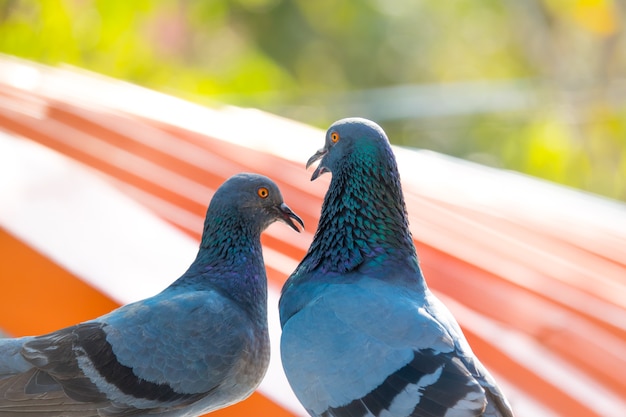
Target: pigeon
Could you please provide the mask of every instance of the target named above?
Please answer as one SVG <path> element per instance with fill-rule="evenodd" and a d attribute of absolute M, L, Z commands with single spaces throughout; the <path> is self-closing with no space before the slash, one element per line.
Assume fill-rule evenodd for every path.
<path fill-rule="evenodd" d="M 513 416 L 511 408 L 493 378 L 475 356 L 452 314 L 429 290 L 419 265 L 411 233 L 396 161 L 385 132 L 374 122 L 359 118 L 349 118 L 334 122 L 326 133 L 325 145 L 308 160 L 306 167 L 321 159 L 310 180 L 328 172 L 333 174 L 323 202 L 319 224 L 308 252 L 283 286 L 279 303 L 280 322 L 282 329 L 280 349 L 283 368 L 294 393 L 310 415 L 316 417 L 426 417 Z"/>
<path fill-rule="evenodd" d="M 278 186 L 266 176 L 242 173 L 230 177 L 216 191 L 208 207 L 199 249 L 196 258 L 185 273 L 168 287 L 153 297 L 125 305 L 101 317 L 44 335 L 0 340 L 0 416 L 196 416 L 231 405 L 248 397 L 258 386 L 267 369 L 270 353 L 267 318 L 267 282 L 259 235 L 273 222 L 280 220 L 299 232 L 304 222 L 284 203 Z"/>

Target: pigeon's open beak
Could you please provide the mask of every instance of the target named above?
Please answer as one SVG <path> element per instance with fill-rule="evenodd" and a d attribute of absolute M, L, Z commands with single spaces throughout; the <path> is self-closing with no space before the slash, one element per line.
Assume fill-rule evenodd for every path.
<path fill-rule="evenodd" d="M 280 219 L 296 231 L 300 233 L 300 230 L 293 220 L 295 220 L 304 230 L 304 224 L 301 218 L 297 215 L 283 202 L 278 208 L 281 214 Z"/>
<path fill-rule="evenodd" d="M 311 164 L 320 159 L 324 157 L 328 152 L 327 148 L 323 148 L 318 150 L 314 155 L 310 157 L 306 164 L 307 170 Z M 323 174 L 330 171 L 321 163 L 320 163 L 314 172 L 310 180 L 313 181 Z"/>

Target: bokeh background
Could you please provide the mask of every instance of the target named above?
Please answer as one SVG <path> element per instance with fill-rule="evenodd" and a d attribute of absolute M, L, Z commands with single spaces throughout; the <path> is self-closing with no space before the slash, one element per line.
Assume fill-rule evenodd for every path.
<path fill-rule="evenodd" d="M 371 118 L 384 126 L 394 144 L 430 149 L 501 168 L 515 170 L 616 199 L 626 200 L 626 39 L 624 33 L 625 3 L 617 0 L 466 0 L 444 1 L 408 0 L 366 0 L 358 2 L 338 2 L 331 0 L 164 0 L 160 1 L 76 0 L 0 0 L 0 52 L 54 65 L 67 64 L 115 77 L 210 106 L 222 103 L 254 107 L 324 128 L 336 119 L 354 114 Z"/>

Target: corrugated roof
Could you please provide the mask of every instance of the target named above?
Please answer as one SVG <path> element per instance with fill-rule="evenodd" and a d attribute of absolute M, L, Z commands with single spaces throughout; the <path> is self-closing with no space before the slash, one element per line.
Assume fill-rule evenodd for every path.
<path fill-rule="evenodd" d="M 323 131 L 254 110 L 227 107 L 211 109 L 122 82 L 67 68 L 49 68 L 4 56 L 0 61 L 0 150 L 0 244 L 2 255 L 0 270 L 0 328 L 15 335 L 45 332 L 99 315 L 118 305 L 160 289 L 184 270 L 195 253 L 206 208 L 214 189 L 232 174 L 242 171 L 260 172 L 277 181 L 288 204 L 305 220 L 307 230 L 299 235 L 280 225 L 272 226 L 263 237 L 270 290 L 274 342 L 278 336 L 276 299 L 283 282 L 304 254 L 315 230 L 328 178 L 311 183 L 303 163 L 323 142 Z M 412 231 L 428 283 L 456 315 L 476 353 L 502 383 L 519 416 L 619 416 L 626 408 L 626 254 L 626 210 L 625 205 L 512 173 L 483 167 L 429 152 L 395 148 L 404 185 Z M 283 377 L 275 345 L 272 366 L 260 391 L 249 400 L 213 415 L 303 415 Z M 89 255 L 110 252 L 111 258 Z"/>

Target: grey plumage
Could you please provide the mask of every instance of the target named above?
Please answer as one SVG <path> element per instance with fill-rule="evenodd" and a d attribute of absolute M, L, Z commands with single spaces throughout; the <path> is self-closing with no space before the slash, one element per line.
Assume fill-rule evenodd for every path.
<path fill-rule="evenodd" d="M 511 409 L 496 383 L 473 353 L 454 317 L 429 290 L 422 274 L 408 224 L 408 218 L 395 158 L 385 133 L 378 125 L 365 119 L 351 118 L 335 122 L 326 133 L 325 145 L 306 164 L 321 160 L 311 179 L 327 172 L 332 172 L 332 179 L 324 200 L 318 228 L 308 252 L 283 287 L 279 308 L 282 328 L 281 358 L 288 379 L 296 395 L 312 417 L 512 417 Z"/>
<path fill-rule="evenodd" d="M 269 362 L 269 342 L 267 330 L 267 285 L 260 241 L 261 231 L 278 219 L 299 232 L 296 222 L 302 225 L 300 218 L 284 203 L 279 189 L 269 178 L 254 174 L 239 174 L 228 179 L 215 193 L 208 208 L 199 250 L 196 259 L 182 276 L 167 288 L 153 297 L 121 307 L 101 317 L 45 335 L 0 340 L 0 416 L 189 416 L 198 415 L 228 406 L 249 396 L 261 381 Z"/>

